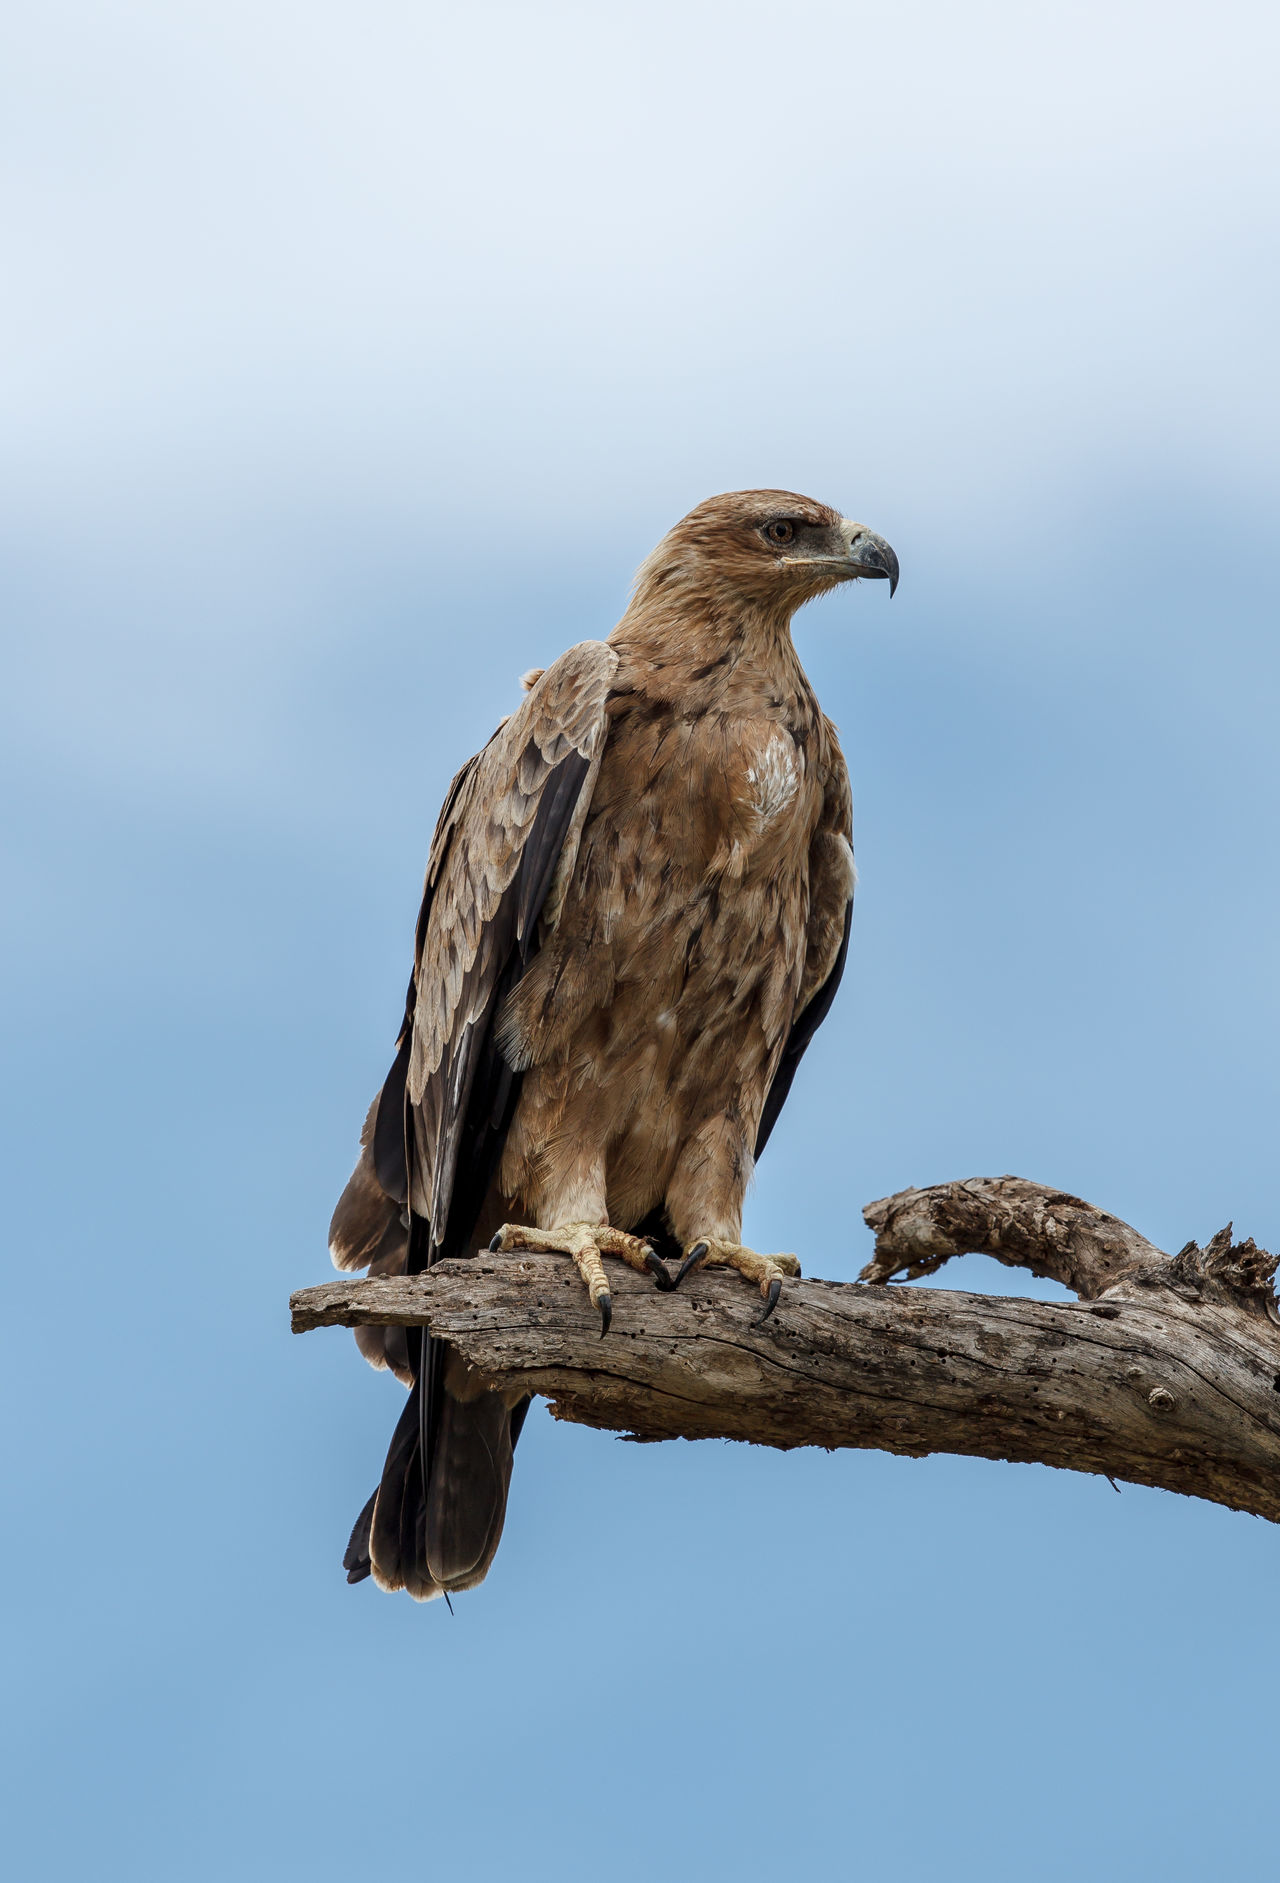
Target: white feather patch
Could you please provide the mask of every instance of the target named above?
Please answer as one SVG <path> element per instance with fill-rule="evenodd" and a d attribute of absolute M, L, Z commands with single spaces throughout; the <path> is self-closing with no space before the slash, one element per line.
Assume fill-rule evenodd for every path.
<path fill-rule="evenodd" d="M 800 754 L 793 740 L 784 734 L 775 734 L 761 750 L 752 766 L 747 769 L 746 777 L 751 790 L 751 802 L 762 822 L 767 822 L 786 809 L 795 797 L 800 781 Z"/>

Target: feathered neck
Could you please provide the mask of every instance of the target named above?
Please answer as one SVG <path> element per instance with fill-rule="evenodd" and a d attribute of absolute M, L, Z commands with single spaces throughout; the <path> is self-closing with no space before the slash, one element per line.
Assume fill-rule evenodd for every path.
<path fill-rule="evenodd" d="M 811 692 L 791 637 L 792 601 L 767 602 L 737 595 L 691 571 L 666 566 L 652 571 L 646 566 L 640 571 L 629 607 L 609 637 L 609 643 L 646 674 L 645 691 L 670 698 L 689 689 L 728 694 L 743 685 L 779 697 Z"/>

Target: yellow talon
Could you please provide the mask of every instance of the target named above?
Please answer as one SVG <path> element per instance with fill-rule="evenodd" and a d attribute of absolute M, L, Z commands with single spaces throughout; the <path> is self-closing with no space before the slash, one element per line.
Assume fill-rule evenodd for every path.
<path fill-rule="evenodd" d="M 601 1314 L 602 1334 L 609 1330 L 612 1312 L 611 1294 L 601 1255 L 616 1255 L 637 1271 L 653 1274 L 661 1286 L 669 1278 L 650 1245 L 641 1238 L 607 1224 L 567 1222 L 544 1229 L 521 1224 L 504 1224 L 490 1242 L 490 1252 L 503 1253 L 518 1250 L 568 1254 L 574 1261 L 594 1307 Z"/>
<path fill-rule="evenodd" d="M 758 1284 L 766 1305 L 760 1320 L 766 1320 L 777 1305 L 783 1280 L 788 1277 L 798 1278 L 801 1273 L 799 1261 L 793 1253 L 761 1254 L 742 1245 L 719 1238 L 702 1237 L 690 1244 L 683 1263 L 676 1277 L 677 1283 L 694 1269 L 712 1265 L 727 1266 L 737 1270 L 747 1280 Z"/>

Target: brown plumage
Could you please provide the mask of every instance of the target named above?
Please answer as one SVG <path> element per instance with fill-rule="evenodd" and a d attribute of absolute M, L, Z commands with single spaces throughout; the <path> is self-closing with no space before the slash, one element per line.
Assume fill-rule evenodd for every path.
<path fill-rule="evenodd" d="M 810 1038 L 828 1009 L 843 965 L 854 884 L 849 782 L 834 728 L 819 707 L 790 639 L 790 618 L 800 604 L 850 578 L 897 577 L 897 559 L 884 541 L 817 502 L 782 491 L 750 491 L 711 499 L 677 524 L 640 569 L 629 609 L 606 642 L 583 642 L 526 680 L 527 698 L 453 781 L 432 845 L 399 1055 L 362 1133 L 362 1156 L 334 1215 L 330 1245 L 337 1266 L 392 1274 L 479 1247 L 556 1249 L 574 1257 L 607 1328 L 611 1306 L 603 1256 L 617 1256 L 673 1286 L 658 1250 L 683 1254 L 679 1277 L 706 1260 L 728 1263 L 761 1288 L 769 1313 L 795 1257 L 759 1255 L 739 1245 L 744 1191 Z M 503 1398 L 445 1345 L 404 1329 L 360 1329 L 360 1349 L 413 1386 L 377 1492 L 357 1522 L 345 1561 L 349 1573 L 423 1598 L 482 1581 L 500 1537 L 513 1448 L 526 1403 Z"/>

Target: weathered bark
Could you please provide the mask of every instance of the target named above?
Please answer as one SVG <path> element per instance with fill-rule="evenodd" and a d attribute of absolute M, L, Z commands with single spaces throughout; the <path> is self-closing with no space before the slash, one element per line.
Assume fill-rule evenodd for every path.
<path fill-rule="evenodd" d="M 775 1316 L 760 1325 L 760 1297 L 723 1270 L 695 1274 L 673 1295 L 617 1264 L 610 1267 L 616 1310 L 606 1340 L 570 1262 L 547 1256 L 477 1256 L 410 1278 L 336 1281 L 292 1297 L 294 1331 L 335 1324 L 426 1324 L 497 1381 L 550 1397 L 554 1416 L 647 1439 L 720 1437 L 771 1445 L 874 1448 L 915 1456 L 937 1451 L 1055 1465 L 1192 1494 L 1280 1522 L 1280 1335 L 1272 1279 L 1278 1260 L 1222 1231 L 1202 1250 L 1191 1242 L 1171 1259 L 1118 1219 L 1063 1193 L 1008 1176 L 909 1190 L 869 1205 L 864 1213 L 878 1240 L 863 1283 L 933 1272 L 954 1254 L 975 1250 L 1062 1281 L 1083 1299 L 1064 1303 L 816 1281 L 788 1282 Z"/>

